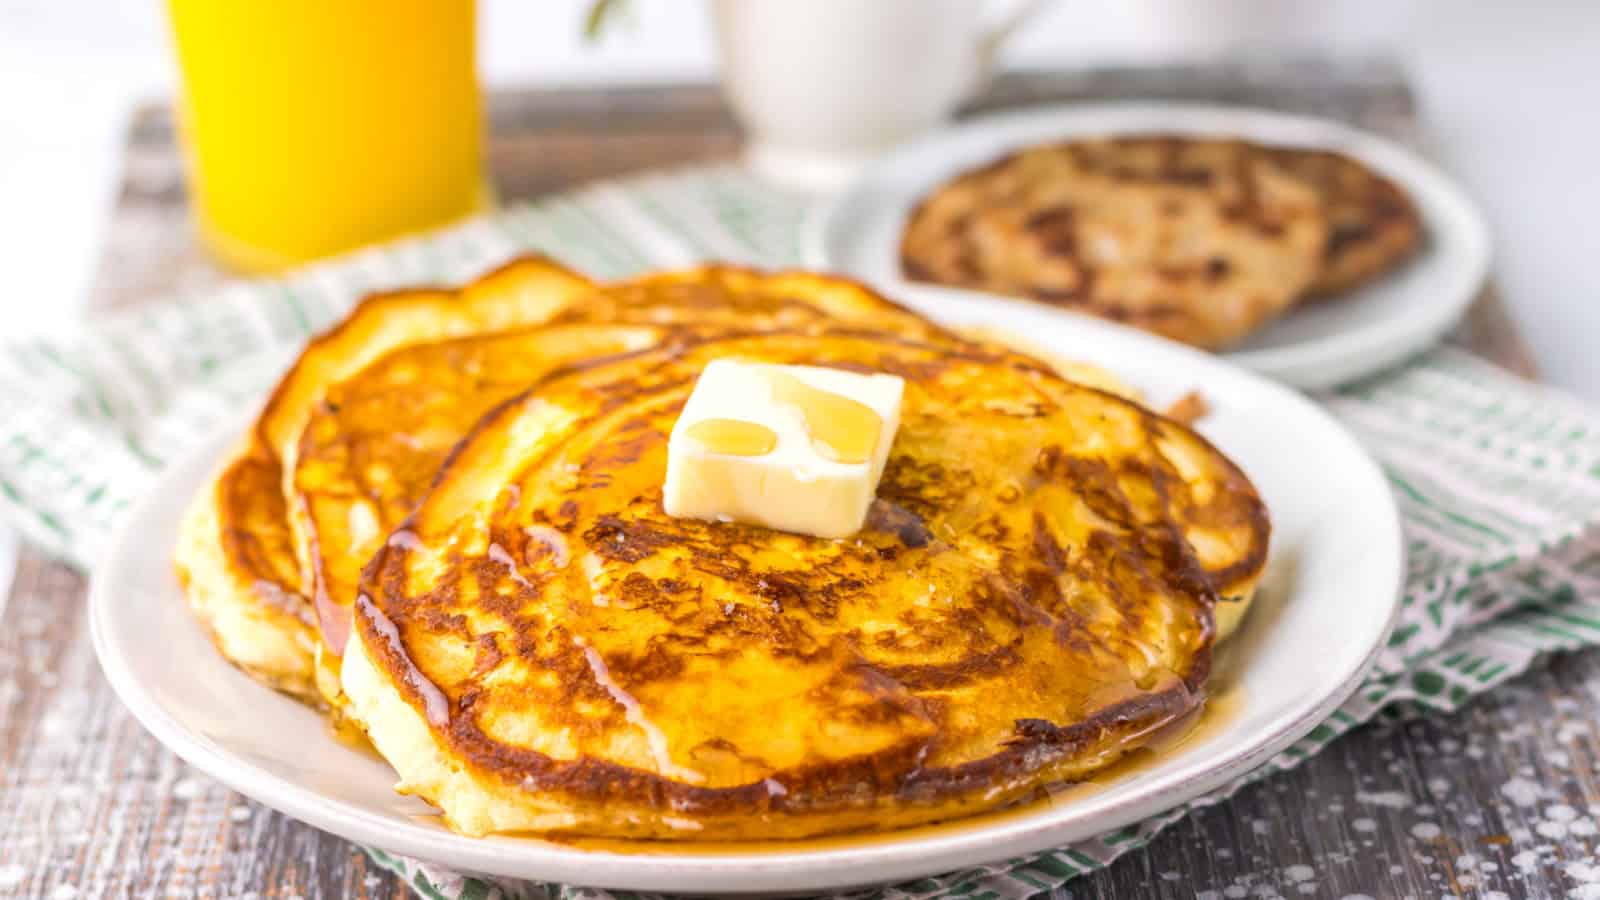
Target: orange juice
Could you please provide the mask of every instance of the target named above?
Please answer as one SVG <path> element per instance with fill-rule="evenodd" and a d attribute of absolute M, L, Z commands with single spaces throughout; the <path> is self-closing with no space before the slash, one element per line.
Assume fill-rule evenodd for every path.
<path fill-rule="evenodd" d="M 484 208 L 490 202 L 483 167 L 483 112 L 475 70 L 475 1 L 461 0 L 169 0 L 182 83 L 180 121 L 189 167 L 192 204 L 203 241 L 225 262 L 248 270 L 268 271 L 459 219 Z"/>

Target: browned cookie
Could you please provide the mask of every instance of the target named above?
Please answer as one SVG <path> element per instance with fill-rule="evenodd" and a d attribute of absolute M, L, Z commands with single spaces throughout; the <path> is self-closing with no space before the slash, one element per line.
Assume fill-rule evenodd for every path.
<path fill-rule="evenodd" d="M 1074 141 L 1026 149 L 952 180 L 929 195 L 913 213 L 901 239 L 902 269 L 912 279 L 1028 297 L 1121 321 L 1201 347 L 1219 348 L 1234 344 L 1290 307 L 1319 274 L 1329 226 L 1315 191 L 1274 164 L 1253 145 L 1241 141 L 1151 136 Z"/>
<path fill-rule="evenodd" d="M 1422 241 L 1422 225 L 1415 206 L 1397 185 L 1360 162 L 1333 151 L 1277 148 L 1265 151 L 1276 164 L 1317 191 L 1321 198 L 1330 223 L 1322 270 L 1307 292 L 1309 298 L 1326 298 L 1362 284 L 1400 265 L 1414 254 Z"/>

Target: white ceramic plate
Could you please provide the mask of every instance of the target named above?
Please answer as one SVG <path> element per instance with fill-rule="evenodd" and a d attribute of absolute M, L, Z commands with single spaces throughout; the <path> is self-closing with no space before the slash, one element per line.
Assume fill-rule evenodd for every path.
<path fill-rule="evenodd" d="M 157 738 L 198 768 L 265 805 L 351 840 L 472 872 L 626 889 L 708 893 L 818 890 L 905 879 L 1013 857 L 1103 833 L 1174 806 L 1247 771 L 1309 731 L 1354 689 L 1383 640 L 1397 603 L 1402 571 L 1402 546 L 1396 510 L 1382 474 L 1342 427 L 1299 394 L 1209 356 L 1129 329 L 1016 301 L 938 297 L 912 290 L 905 297 L 957 325 L 981 324 L 1024 335 L 1055 352 L 1101 363 L 1123 374 L 1160 404 L 1198 387 L 1215 408 L 1201 429 L 1250 474 L 1275 520 L 1271 561 L 1262 596 L 1220 661 L 1233 675 L 1237 709 L 1224 721 L 1101 789 L 1037 810 L 846 842 L 685 851 L 660 843 L 602 850 L 510 837 L 472 840 L 442 829 L 422 803 L 393 794 L 388 766 L 335 740 L 316 714 L 252 681 L 223 662 L 188 612 L 169 564 L 180 514 L 236 433 L 219 434 L 191 458 L 172 468 L 131 516 L 96 573 L 90 594 L 92 633 L 102 666 L 124 702 Z"/>
<path fill-rule="evenodd" d="M 1410 263 L 1339 299 L 1296 309 L 1227 354 L 1233 362 L 1296 386 L 1321 389 L 1378 371 L 1432 344 L 1461 316 L 1483 283 L 1491 253 L 1487 229 L 1475 207 L 1439 169 L 1391 141 L 1329 121 L 1256 110 L 1171 104 L 1113 104 L 1042 108 L 978 119 L 906 146 L 872 165 L 848 191 L 817 208 L 804 228 L 803 251 L 807 264 L 855 275 L 895 295 L 903 281 L 899 274 L 898 243 L 906 219 L 916 202 L 949 178 L 1017 149 L 1042 142 L 1082 136 L 1165 133 L 1235 136 L 1264 143 L 1331 149 L 1352 156 L 1391 178 L 1413 199 L 1425 223 L 1426 243 Z"/>

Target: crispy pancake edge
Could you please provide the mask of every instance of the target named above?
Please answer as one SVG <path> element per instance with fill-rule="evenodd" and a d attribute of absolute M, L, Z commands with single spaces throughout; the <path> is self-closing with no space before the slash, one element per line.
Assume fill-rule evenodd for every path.
<path fill-rule="evenodd" d="M 232 481 L 245 477 L 239 469 L 264 464 L 246 444 L 230 453 L 220 470 L 191 501 L 181 521 L 173 561 L 188 605 L 222 656 L 257 681 L 316 708 L 322 705 L 314 680 L 313 661 L 318 638 L 308 602 L 292 586 L 282 583 L 265 562 L 252 554 L 248 545 L 256 536 L 228 523 L 231 506 L 219 497 Z"/>

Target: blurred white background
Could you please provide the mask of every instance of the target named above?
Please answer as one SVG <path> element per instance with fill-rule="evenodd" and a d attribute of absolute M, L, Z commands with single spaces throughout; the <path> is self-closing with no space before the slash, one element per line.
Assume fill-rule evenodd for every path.
<path fill-rule="evenodd" d="M 1008 49 L 1006 65 L 1055 67 L 1105 61 L 1208 56 L 1248 47 L 1288 46 L 1357 51 L 1393 49 L 1412 69 L 1441 159 L 1483 204 L 1497 236 L 1496 276 L 1548 379 L 1600 404 L 1600 267 L 1600 6 L 1586 0 L 1497 0 L 1470 4 L 1447 0 L 1121 0 L 1116 4 L 1063 0 Z M 164 4 L 156 0 L 0 0 L 0 252 L 7 289 L 0 301 L 0 333 L 71 327 L 93 272 L 100 229 L 116 183 L 120 132 L 132 100 L 166 94 L 174 83 L 165 46 Z M 716 70 L 704 10 L 695 0 L 638 0 L 635 21 L 595 48 L 580 40 L 583 0 L 481 0 L 482 74 L 491 85 L 643 82 L 710 78 Z"/>

